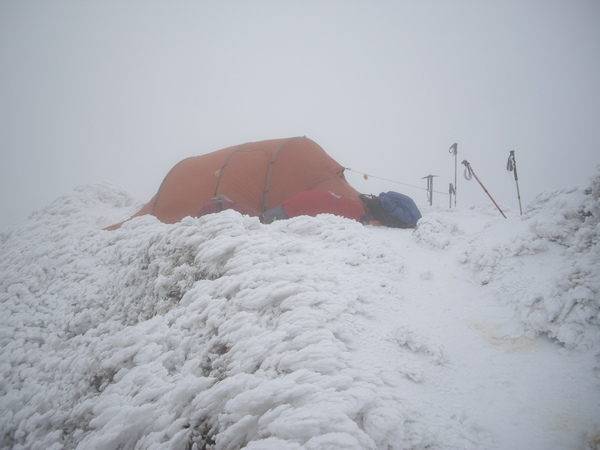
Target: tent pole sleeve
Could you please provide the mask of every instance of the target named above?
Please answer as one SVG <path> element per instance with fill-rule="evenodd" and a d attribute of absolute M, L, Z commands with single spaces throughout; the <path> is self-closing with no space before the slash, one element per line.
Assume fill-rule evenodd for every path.
<path fill-rule="evenodd" d="M 218 190 L 221 178 L 224 170 L 232 156 L 238 151 L 246 144 L 242 144 L 238 146 L 229 154 L 229 155 L 219 170 L 219 172 L 216 183 L 215 188 L 213 195 L 213 198 L 217 196 L 218 192 Z"/>
<path fill-rule="evenodd" d="M 282 143 L 279 148 L 275 152 L 273 157 L 269 164 L 265 189 L 263 196 L 263 201 L 262 212 L 266 212 L 268 205 L 268 199 L 272 173 L 273 167 L 279 153 L 283 148 L 287 144 L 292 140 L 301 139 L 305 139 L 305 136 L 299 136 L 288 139 Z"/>

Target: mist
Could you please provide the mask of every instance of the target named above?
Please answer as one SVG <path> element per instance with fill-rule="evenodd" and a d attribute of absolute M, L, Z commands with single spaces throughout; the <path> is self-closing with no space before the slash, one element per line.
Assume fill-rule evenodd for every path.
<path fill-rule="evenodd" d="M 142 202 L 150 199 L 171 167 L 184 158 L 251 141 L 305 135 L 320 144 L 332 157 L 347 168 L 346 179 L 359 191 L 372 194 L 394 189 L 412 197 L 419 206 L 427 203 L 425 175 L 435 175 L 433 206 L 447 207 L 449 183 L 455 183 L 454 158 L 447 150 L 458 142 L 457 207 L 462 208 L 490 201 L 476 181 L 463 178 L 461 160 L 467 159 L 493 197 L 511 216 L 520 213 L 513 174 L 505 169 L 509 151 L 515 150 L 523 206 L 543 190 L 583 183 L 598 170 L 600 133 L 600 4 L 596 1 L 355 1 L 207 1 L 145 2 L 141 1 L 39 2 L 0 2 L 0 229 L 5 230 L 79 185 L 107 182 L 123 187 Z"/>

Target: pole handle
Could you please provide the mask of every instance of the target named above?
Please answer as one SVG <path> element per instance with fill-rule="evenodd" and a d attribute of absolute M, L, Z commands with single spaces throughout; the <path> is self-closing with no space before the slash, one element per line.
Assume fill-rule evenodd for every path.
<path fill-rule="evenodd" d="M 507 218 L 500 207 L 499 206 L 485 187 L 476 174 L 473 170 L 470 164 L 465 160 L 463 160 L 462 164 L 464 164 L 466 168 L 465 169 L 465 178 L 466 176 L 467 169 L 469 172 L 469 174 L 473 176 L 493 203 L 504 218 Z M 471 178 L 466 178 L 469 179 Z"/>

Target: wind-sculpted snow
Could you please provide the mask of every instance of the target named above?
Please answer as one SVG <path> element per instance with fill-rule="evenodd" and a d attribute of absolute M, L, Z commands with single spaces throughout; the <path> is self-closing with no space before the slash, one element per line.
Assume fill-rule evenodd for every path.
<path fill-rule="evenodd" d="M 372 260 L 385 264 L 386 247 L 365 245 L 360 224 L 333 217 L 321 221 L 300 218 L 266 227 L 254 219 L 231 212 L 182 221 L 179 225 L 163 225 L 151 217 L 143 217 L 113 233 L 90 227 L 87 191 L 53 203 L 33 221 L 3 237 L 3 286 L 2 369 L 4 380 L 1 400 L 3 445 L 15 448 L 148 448 L 166 445 L 172 448 L 200 447 L 237 448 L 258 441 L 255 448 L 320 448 L 328 442 L 345 442 L 348 448 L 418 447 L 431 439 L 412 424 L 415 416 L 406 412 L 399 397 L 392 389 L 355 364 L 347 351 L 355 339 L 353 315 L 367 313 L 366 301 L 378 288 L 353 275 Z"/>
<path fill-rule="evenodd" d="M 530 204 L 522 221 L 511 220 L 506 223 L 496 223 L 480 234 L 465 252 L 464 261 L 472 266 L 481 284 L 493 286 L 503 301 L 515 307 L 528 327 L 535 332 L 545 333 L 570 347 L 598 348 L 600 341 L 600 175 L 591 180 L 591 185 L 583 188 L 569 188 L 541 194 Z"/>
<path fill-rule="evenodd" d="M 577 189 L 537 199 L 524 218 L 505 221 L 485 209 L 462 212 L 427 210 L 416 231 L 376 228 L 334 216 L 300 217 L 267 225 L 231 210 L 166 226 L 150 216 L 136 218 L 114 232 L 102 229 L 128 216 L 140 203 L 110 185 L 86 186 L 56 201 L 15 228 L 0 235 L 0 347 L 0 447 L 19 449 L 115 449 L 119 448 L 224 449 L 434 449 L 523 448 L 524 443 L 578 445 L 597 439 L 598 381 L 592 374 L 598 363 L 589 353 L 557 354 L 554 345 L 519 330 L 522 324 L 581 349 L 598 342 L 598 279 L 592 267 L 598 267 L 598 179 L 587 194 Z M 560 427 L 544 413 L 555 409 L 571 425 Z M 502 305 L 503 301 L 520 311 L 522 322 Z M 551 366 L 554 377 L 539 384 Z M 506 398 L 527 402 L 527 408 Z"/>

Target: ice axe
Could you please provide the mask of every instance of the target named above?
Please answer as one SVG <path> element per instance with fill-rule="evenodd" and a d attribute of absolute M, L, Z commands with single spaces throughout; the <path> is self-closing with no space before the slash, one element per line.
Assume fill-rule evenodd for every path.
<path fill-rule="evenodd" d="M 451 210 L 452 206 L 452 196 L 454 195 L 456 201 L 456 190 L 453 184 L 451 182 L 449 185 L 449 207 Z"/>
<path fill-rule="evenodd" d="M 454 197 L 454 203 L 456 207 L 457 194 L 456 196 L 457 184 L 457 155 L 458 151 L 457 149 L 458 145 L 459 144 L 455 143 L 449 148 L 449 154 L 454 155 L 455 163 L 455 177 L 453 189 Z"/>
<path fill-rule="evenodd" d="M 429 175 L 421 178 L 423 179 L 427 179 L 427 195 L 430 206 L 432 206 L 433 192 L 433 178 L 438 176 L 436 175 Z"/>
<path fill-rule="evenodd" d="M 464 175 L 467 180 L 470 180 L 473 176 L 480 185 L 504 218 L 506 217 L 502 210 L 496 202 L 482 183 L 473 170 L 471 166 L 468 161 L 464 160 L 463 159 L 462 163 L 465 167 L 465 171 Z"/>

